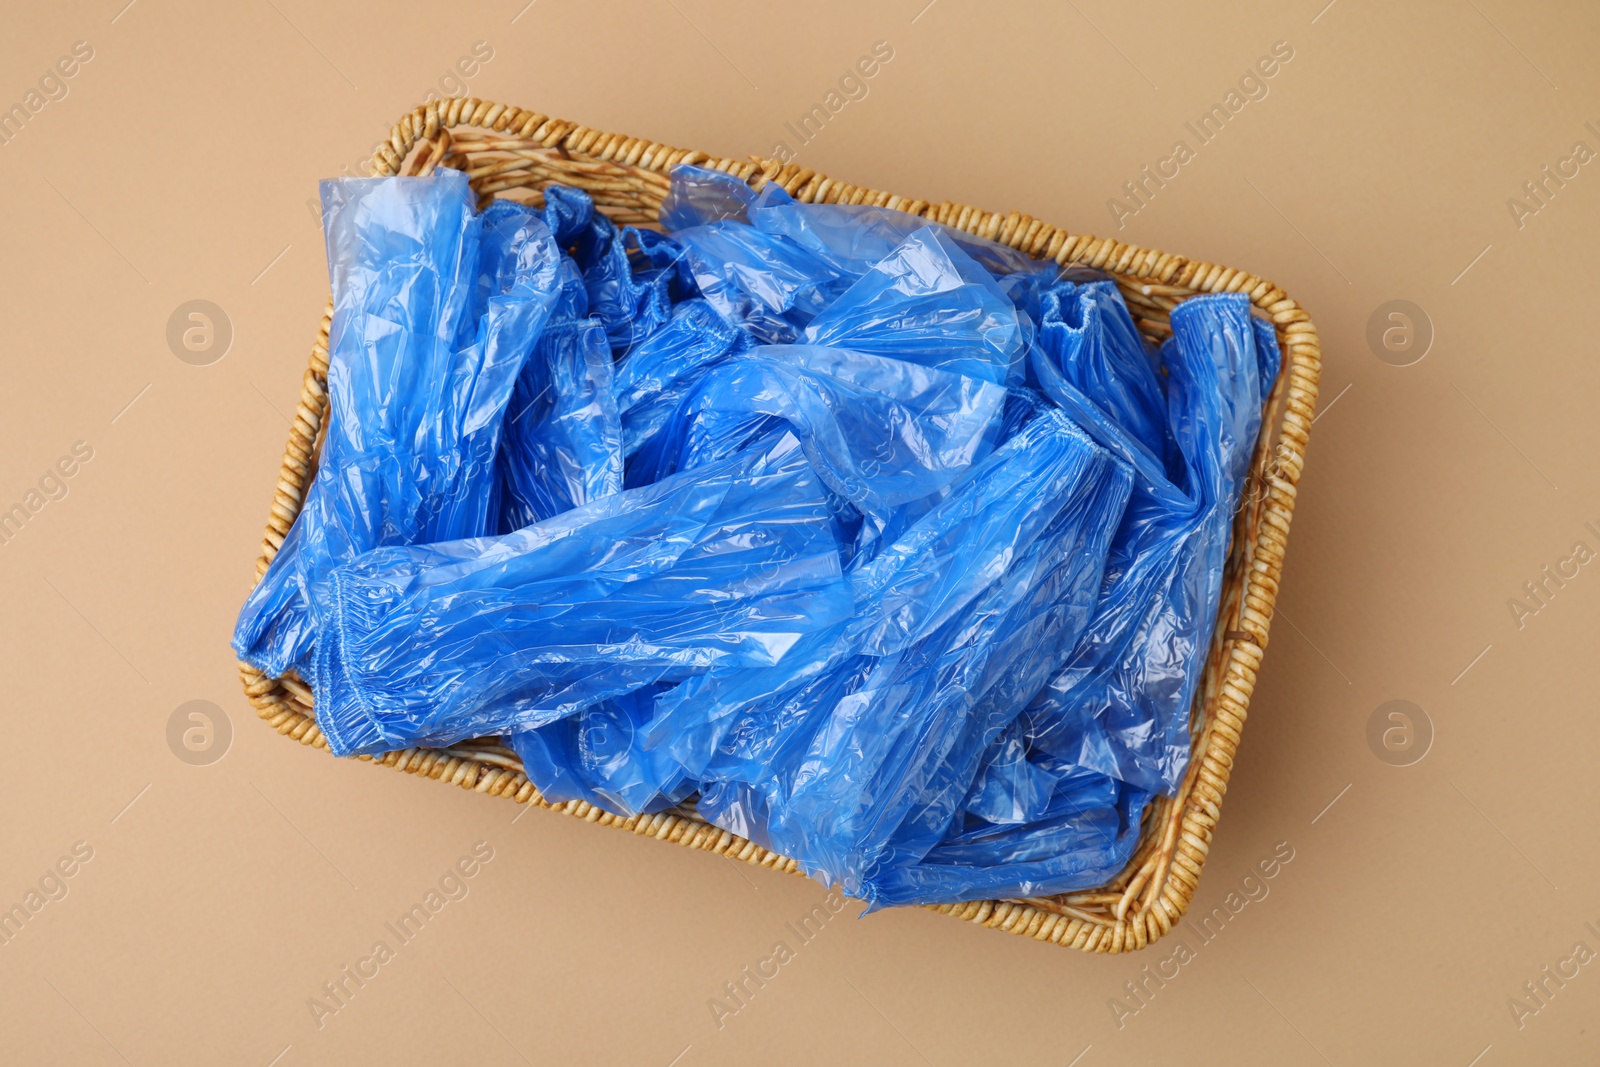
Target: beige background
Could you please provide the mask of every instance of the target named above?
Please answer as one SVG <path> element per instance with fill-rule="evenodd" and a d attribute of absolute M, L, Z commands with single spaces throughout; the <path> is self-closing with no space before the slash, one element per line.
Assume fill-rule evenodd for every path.
<path fill-rule="evenodd" d="M 81 40 L 94 55 L 0 152 L 5 388 L 0 397 L 0 509 L 21 501 L 80 440 L 94 455 L 0 552 L 7 750 L 0 790 L 0 906 L 18 904 L 79 841 L 93 856 L 0 952 L 0 1056 L 6 1063 L 299 1065 L 392 1062 L 667 1064 L 1140 1064 L 1595 1063 L 1600 964 L 1564 963 L 1580 940 L 1600 951 L 1595 833 L 1597 566 L 1584 566 L 1519 628 L 1507 601 L 1600 528 L 1593 251 L 1600 242 L 1600 163 L 1584 166 L 1519 228 L 1506 202 L 1600 127 L 1600 7 L 1501 0 L 1182 3 L 981 5 L 965 0 L 785 6 L 666 0 L 371 6 L 271 0 L 232 4 L 102 0 L 5 9 L 0 106 L 25 96 Z M 1295 53 L 1248 105 L 1130 220 L 1120 237 L 1272 276 L 1312 311 L 1325 339 L 1324 388 L 1271 649 L 1196 910 L 1208 911 L 1281 841 L 1295 856 L 1235 919 L 1120 1025 L 1109 1001 L 1171 950 L 1093 958 L 916 912 L 835 919 L 803 947 L 787 928 L 823 898 L 816 885 L 599 829 L 482 797 L 298 747 L 261 726 L 240 694 L 226 639 L 249 582 L 279 455 L 327 281 L 309 202 L 319 178 L 356 168 L 378 138 L 481 40 L 492 50 L 464 91 L 721 154 L 767 152 L 879 40 L 895 55 L 799 155 L 808 166 L 879 188 L 1029 212 L 1082 231 L 1114 232 L 1107 204 L 1280 41 Z M 320 1028 L 308 1003 L 480 840 L 494 850 L 468 887 Z M 206 367 L 179 361 L 164 338 L 169 314 L 193 298 L 223 307 L 235 333 L 225 358 Z M 1394 298 L 1419 304 L 1437 334 L 1424 360 L 1395 368 L 1368 349 L 1368 317 Z M 1367 720 L 1390 699 L 1422 707 L 1435 735 L 1422 761 L 1397 768 L 1368 748 Z M 220 704 L 234 731 L 222 760 L 191 766 L 168 747 L 168 718 L 191 699 Z M 719 1029 L 707 1002 L 782 939 L 797 956 Z M 1579 970 L 1518 1025 L 1508 1001 L 1547 966 Z"/>

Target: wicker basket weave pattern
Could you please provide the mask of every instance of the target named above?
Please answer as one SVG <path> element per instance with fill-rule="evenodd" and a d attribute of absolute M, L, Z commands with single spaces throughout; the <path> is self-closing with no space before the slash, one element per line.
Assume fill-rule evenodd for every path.
<path fill-rule="evenodd" d="M 442 165 L 464 170 L 483 203 L 500 195 L 537 203 L 544 185 L 559 183 L 586 189 L 598 207 L 619 223 L 654 225 L 676 164 L 691 163 L 726 171 L 758 188 L 774 182 L 802 202 L 870 204 L 906 211 L 1059 263 L 1095 267 L 1114 276 L 1141 331 L 1154 342 L 1170 334 L 1167 315 L 1182 300 L 1201 293 L 1242 292 L 1273 322 L 1286 359 L 1270 395 L 1245 497 L 1235 522 L 1215 635 L 1193 709 L 1191 764 L 1177 794 L 1150 804 L 1135 854 L 1119 876 L 1099 889 L 1053 897 L 929 906 L 969 922 L 1091 952 L 1117 953 L 1143 947 L 1171 930 L 1187 909 L 1207 856 L 1268 635 L 1318 391 L 1321 358 L 1316 331 L 1305 311 L 1276 285 L 1246 272 L 1069 231 L 1016 212 L 1003 215 L 949 202 L 931 203 L 839 182 L 798 165 L 755 157 L 740 162 L 603 131 L 473 97 L 420 106 L 402 118 L 372 164 L 375 175 L 425 174 Z M 361 759 L 765 867 L 797 873 L 796 862 L 704 822 L 689 804 L 647 817 L 621 818 L 583 802 L 548 804 L 526 776 L 514 752 L 490 738 L 443 749 L 411 749 Z M 285 451 L 256 573 L 259 581 L 295 519 L 315 472 L 326 412 L 330 304 L 322 316 Z M 328 747 L 315 722 L 312 691 L 295 674 L 271 679 L 241 663 L 245 694 L 272 728 L 309 746 Z"/>

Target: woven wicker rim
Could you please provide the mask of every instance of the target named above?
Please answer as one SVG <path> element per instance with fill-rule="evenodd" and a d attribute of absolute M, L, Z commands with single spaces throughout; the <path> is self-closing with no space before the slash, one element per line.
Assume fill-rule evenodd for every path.
<path fill-rule="evenodd" d="M 1168 315 L 1177 304 L 1198 293 L 1243 292 L 1274 324 L 1286 359 L 1267 403 L 1248 488 L 1234 526 L 1216 632 L 1193 708 L 1191 764 L 1176 796 L 1155 798 L 1146 813 L 1139 845 L 1124 871 L 1100 889 L 1051 897 L 926 906 L 968 922 L 1090 952 L 1117 953 L 1141 948 L 1172 930 L 1189 906 L 1207 855 L 1269 633 L 1295 498 L 1318 393 L 1321 364 L 1317 332 L 1305 311 L 1274 284 L 1243 271 L 1064 230 L 1020 213 L 998 214 L 951 202 L 932 203 L 842 183 L 800 166 L 755 156 L 741 162 L 593 129 L 538 113 L 470 97 L 421 105 L 403 117 L 371 164 L 374 175 L 426 174 L 441 164 L 466 171 L 482 203 L 501 196 L 537 203 L 543 186 L 557 182 L 582 188 L 618 223 L 654 225 L 674 166 L 687 162 L 726 171 L 758 189 L 773 181 L 802 202 L 866 204 L 897 208 L 1059 263 L 1091 266 L 1113 274 L 1141 331 L 1154 342 L 1170 334 Z M 799 874 L 796 862 L 704 822 L 689 804 L 658 814 L 623 819 L 583 802 L 550 804 L 541 797 L 511 750 L 490 738 L 441 749 L 414 748 L 361 759 L 765 867 Z M 258 581 L 282 543 L 314 475 L 326 405 L 330 303 L 322 316 L 287 444 L 256 572 Z M 313 747 L 328 747 L 314 719 L 312 691 L 294 673 L 272 679 L 240 663 L 244 691 L 263 719 L 281 734 Z"/>

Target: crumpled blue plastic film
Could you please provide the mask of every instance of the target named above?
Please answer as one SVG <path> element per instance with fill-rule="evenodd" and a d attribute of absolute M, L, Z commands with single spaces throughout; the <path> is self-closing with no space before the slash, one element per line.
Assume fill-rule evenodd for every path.
<path fill-rule="evenodd" d="M 814 346 L 830 346 L 889 356 L 999 384 L 1020 380 L 1021 365 L 1013 368 L 1022 352 L 1023 336 L 1016 310 L 993 279 L 951 239 L 934 227 L 927 227 L 910 234 L 806 326 L 799 342 Z"/>
<path fill-rule="evenodd" d="M 804 637 L 778 664 L 758 670 L 714 669 L 661 697 L 648 744 L 667 747 L 688 770 L 703 777 L 734 777 L 753 782 L 765 779 L 778 761 L 775 753 L 832 706 L 818 695 L 827 688 L 846 685 L 851 671 L 874 659 L 900 652 L 922 640 L 967 609 L 1030 544 L 1060 502 L 1047 492 L 1027 492 L 1029 487 L 1050 488 L 1076 475 L 1067 450 L 1091 451 L 1065 419 L 1048 414 L 978 465 L 935 507 L 871 561 L 859 556 L 847 572 L 853 595 L 853 613 L 833 627 Z"/>
<path fill-rule="evenodd" d="M 796 771 L 793 786 L 771 801 L 768 833 L 778 848 L 853 894 L 876 902 L 878 870 L 911 862 L 938 841 L 976 772 L 978 755 L 1023 707 L 1046 673 L 1039 667 L 1053 647 L 1070 646 L 1090 617 L 1101 580 L 1111 530 L 1128 496 L 1130 473 L 1062 419 L 1043 420 L 1032 450 L 1060 457 L 1044 479 L 1061 487 L 1038 495 L 1043 503 L 1032 518 L 1038 532 L 974 601 L 919 640 L 881 656 L 817 727 Z"/>
<path fill-rule="evenodd" d="M 1241 294 L 1195 295 L 1172 310 L 1167 341 L 1149 344 L 1110 274 L 1058 264 L 890 207 L 803 203 L 772 182 L 679 165 L 654 230 L 614 223 L 605 192 L 549 185 L 531 206 L 495 201 L 480 216 L 464 175 L 327 183 L 324 215 L 334 299 L 326 442 L 302 512 L 239 619 L 234 647 L 261 671 L 308 676 L 329 748 L 343 756 L 501 737 L 546 801 L 581 801 L 624 816 L 686 811 L 781 854 L 871 907 L 1054 895 L 1106 885 L 1132 858 L 1151 799 L 1178 789 L 1189 762 L 1195 693 L 1214 639 L 1230 535 L 1282 357 L 1274 331 Z"/>
<path fill-rule="evenodd" d="M 817 472 L 843 501 L 885 522 L 894 507 L 925 498 L 950 485 L 990 449 L 1005 392 L 984 381 L 899 360 L 839 349 L 795 345 L 760 347 L 713 367 L 680 405 L 669 428 L 636 458 L 630 472 L 649 481 L 736 453 L 780 423 L 788 425 L 802 441 Z"/>
<path fill-rule="evenodd" d="M 457 741 L 543 725 L 648 685 L 691 677 L 724 660 L 749 666 L 776 663 L 801 636 L 847 616 L 850 605 L 822 486 L 792 435 L 783 434 L 714 466 L 604 498 L 503 537 L 374 550 L 334 571 L 326 627 L 318 646 L 315 680 L 318 722 L 336 755 Z"/>
<path fill-rule="evenodd" d="M 588 301 L 573 261 L 565 260 L 559 269 L 560 296 L 546 326 L 517 379 L 506 414 L 499 460 L 503 493 L 497 532 L 509 532 L 622 489 L 623 474 L 622 431 L 615 390 L 613 362 L 603 323 L 585 314 Z"/>
<path fill-rule="evenodd" d="M 1253 452 L 1261 418 L 1261 369 L 1276 366 L 1276 356 L 1259 351 L 1269 340 L 1252 323 L 1247 298 L 1235 293 L 1191 298 L 1172 312 L 1173 337 L 1162 348 L 1168 395 L 1168 423 L 1181 461 L 1182 483 L 1170 482 L 1147 466 L 1137 466 L 1134 493 L 1115 540 L 1099 613 L 1076 649 L 1027 712 L 1031 744 L 1149 792 L 1171 792 L 1181 780 L 1190 749 L 1188 730 L 1190 706 L 1214 627 L 1232 516 Z M 1121 447 L 1132 457 L 1144 452 L 1125 437 Z"/>
<path fill-rule="evenodd" d="M 591 803 L 619 815 L 629 816 L 662 810 L 688 798 L 696 785 L 667 754 L 643 746 L 643 732 L 652 717 L 656 695 L 671 686 L 663 684 L 645 687 L 619 697 L 603 700 L 574 715 L 537 728 L 513 732 L 509 739 L 529 777 L 546 801 L 553 803 L 576 800 Z"/>
<path fill-rule="evenodd" d="M 241 611 L 233 643 L 239 657 L 271 677 L 307 663 L 317 634 L 315 588 L 335 565 L 381 545 L 420 543 L 488 533 L 503 413 L 524 360 L 552 305 L 558 252 L 548 228 L 533 214 L 513 207 L 478 218 L 465 175 L 444 169 L 430 178 L 341 180 L 322 183 L 324 218 L 334 305 L 329 341 L 327 433 L 316 478 L 279 552 Z"/>

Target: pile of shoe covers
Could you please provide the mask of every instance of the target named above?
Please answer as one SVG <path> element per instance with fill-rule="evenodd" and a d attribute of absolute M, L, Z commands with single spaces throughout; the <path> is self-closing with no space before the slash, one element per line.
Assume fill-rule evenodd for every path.
<path fill-rule="evenodd" d="M 759 192 L 720 171 L 678 167 L 656 231 L 614 225 L 582 190 L 551 185 L 538 208 L 497 200 L 480 213 L 464 174 L 324 182 L 322 203 L 332 294 L 326 439 L 300 514 L 239 617 L 233 645 L 244 662 L 274 678 L 294 669 L 313 687 L 318 724 L 336 755 L 365 754 L 503 736 L 548 801 L 582 800 L 622 815 L 681 808 L 796 860 L 812 877 L 876 906 L 1055 894 L 1105 884 L 1131 857 L 1149 799 L 1177 788 L 1189 758 L 1189 712 L 1215 623 L 1232 521 L 1281 356 L 1271 329 L 1239 294 L 1194 296 L 1171 312 L 1171 337 L 1156 351 L 1141 338 L 1113 282 L 887 208 L 800 204 L 771 183 Z"/>

